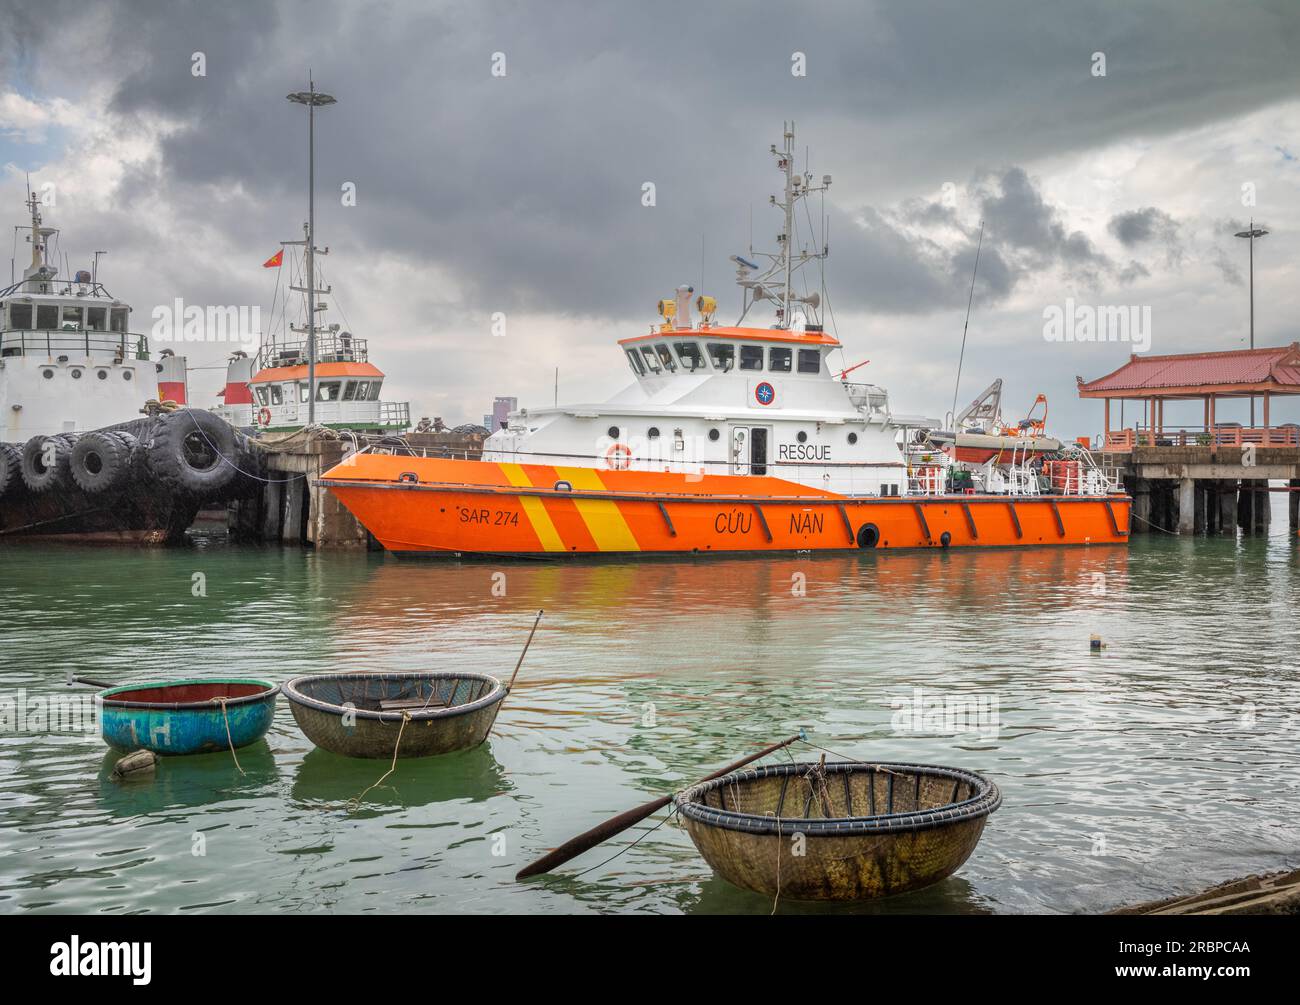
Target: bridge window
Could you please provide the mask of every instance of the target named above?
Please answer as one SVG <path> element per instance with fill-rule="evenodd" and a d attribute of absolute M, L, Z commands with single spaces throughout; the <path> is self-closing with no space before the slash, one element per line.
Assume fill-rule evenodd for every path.
<path fill-rule="evenodd" d="M 83 315 L 82 310 L 79 306 L 75 307 L 64 306 L 62 310 L 61 328 L 64 330 L 81 330 L 83 322 Z"/>
<path fill-rule="evenodd" d="M 309 399 L 309 385 L 306 381 L 298 385 L 299 389 L 299 395 L 300 403 L 308 403 Z"/>
<path fill-rule="evenodd" d="M 369 391 L 369 381 L 358 381 L 355 393 L 355 400 L 363 401 L 368 399 Z"/>
<path fill-rule="evenodd" d="M 58 328 L 58 318 L 59 314 L 58 307 L 50 305 L 39 305 L 36 312 L 38 329 L 47 331 Z"/>
<path fill-rule="evenodd" d="M 725 343 L 708 343 L 707 349 L 714 368 L 725 373 L 733 369 L 735 365 L 735 346 Z"/>
<path fill-rule="evenodd" d="M 259 404 L 265 406 L 268 400 L 267 391 L 266 387 L 260 386 L 254 389 L 255 395 Z"/>
<path fill-rule="evenodd" d="M 9 307 L 10 317 L 10 328 L 24 330 L 30 330 L 32 326 L 33 309 L 32 305 L 11 303 Z"/>
<path fill-rule="evenodd" d="M 663 372 L 654 349 L 650 346 L 642 346 L 641 351 L 644 358 L 646 367 L 650 373 L 657 374 Z"/>
<path fill-rule="evenodd" d="M 786 373 L 791 372 L 792 354 L 792 349 L 780 347 L 772 347 L 769 352 L 769 372 Z"/>
<path fill-rule="evenodd" d="M 626 353 L 629 363 L 634 373 L 638 376 L 644 376 L 646 371 L 640 357 L 635 349 L 627 349 Z"/>
<path fill-rule="evenodd" d="M 375 380 L 371 382 L 369 400 L 378 401 L 379 399 L 382 382 L 381 380 Z"/>
<path fill-rule="evenodd" d="M 694 372 L 705 367 L 706 365 L 698 344 L 694 342 L 676 342 L 674 347 L 684 369 L 688 372 Z"/>
<path fill-rule="evenodd" d="M 124 333 L 128 331 L 128 317 L 129 311 L 125 308 L 114 308 L 110 310 L 111 326 L 111 330 L 115 332 Z"/>
<path fill-rule="evenodd" d="M 337 381 L 317 383 L 317 402 L 331 402 L 338 401 L 340 396 L 341 384 Z"/>
<path fill-rule="evenodd" d="M 275 405 L 280 405 L 284 403 L 283 385 L 273 384 L 269 386 L 270 398 L 270 404 Z"/>
<path fill-rule="evenodd" d="M 342 398 L 343 401 L 354 401 L 357 388 L 357 382 L 353 381 L 348 381 L 344 386 L 344 390 Z"/>
<path fill-rule="evenodd" d="M 821 351 L 816 349 L 799 349 L 798 354 L 798 372 L 802 374 L 817 374 L 821 372 Z"/>
<path fill-rule="evenodd" d="M 743 371 L 761 371 L 763 367 L 764 350 L 760 347 L 748 346 L 741 346 L 740 351 L 740 360 L 739 369 Z"/>
<path fill-rule="evenodd" d="M 87 326 L 90 330 L 99 331 L 107 331 L 108 309 L 104 307 L 96 307 L 92 306 L 87 308 Z"/>
<path fill-rule="evenodd" d="M 665 370 L 673 373 L 676 369 L 676 364 L 671 350 L 667 344 L 656 344 L 655 349 L 662 364 Z"/>

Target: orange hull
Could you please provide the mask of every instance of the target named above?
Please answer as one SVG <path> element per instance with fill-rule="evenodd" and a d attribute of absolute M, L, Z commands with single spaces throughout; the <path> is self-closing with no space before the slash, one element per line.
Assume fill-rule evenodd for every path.
<path fill-rule="evenodd" d="M 845 497 L 769 477 L 623 471 L 361 454 L 328 471 L 322 480 L 387 549 L 394 552 L 545 556 L 615 554 L 780 552 L 829 550 L 1127 543 L 1130 499 L 1121 495 L 1094 497 L 919 496 L 899 498 Z"/>

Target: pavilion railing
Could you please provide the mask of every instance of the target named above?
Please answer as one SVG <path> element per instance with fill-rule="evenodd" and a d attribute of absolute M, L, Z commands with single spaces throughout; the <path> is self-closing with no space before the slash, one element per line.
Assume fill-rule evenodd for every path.
<path fill-rule="evenodd" d="M 1286 424 L 1273 427 L 1252 427 L 1220 425 L 1210 429 L 1199 427 L 1159 430 L 1143 427 L 1107 431 L 1102 449 L 1107 452 L 1126 452 L 1138 447 L 1193 447 L 1197 446 L 1230 447 L 1251 444 L 1267 447 L 1300 447 L 1300 425 Z"/>

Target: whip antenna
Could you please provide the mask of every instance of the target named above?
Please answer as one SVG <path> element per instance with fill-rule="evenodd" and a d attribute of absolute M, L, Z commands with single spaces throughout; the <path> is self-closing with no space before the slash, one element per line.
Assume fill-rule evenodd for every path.
<path fill-rule="evenodd" d="M 951 414 L 955 426 L 956 412 L 962 366 L 973 297 L 973 292 L 977 274 L 979 257 L 982 246 L 982 236 L 985 222 L 981 220 L 977 249 L 968 299 L 968 305 L 963 329 L 963 333 L 957 371 L 952 410 Z"/>

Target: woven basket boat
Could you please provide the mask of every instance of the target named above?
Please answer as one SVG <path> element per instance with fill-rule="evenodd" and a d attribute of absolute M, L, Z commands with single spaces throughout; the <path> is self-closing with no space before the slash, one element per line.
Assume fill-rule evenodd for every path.
<path fill-rule="evenodd" d="M 748 769 L 687 789 L 674 798 L 685 826 L 701 855 L 718 874 L 737 886 L 763 894 L 797 900 L 867 900 L 920 889 L 950 876 L 966 861 L 979 841 L 988 815 L 999 807 L 1001 798 L 997 785 L 977 774 L 955 768 L 909 764 L 843 762 L 824 764 L 784 764 Z"/>
<path fill-rule="evenodd" d="M 124 751 L 149 750 L 160 755 L 187 755 L 246 747 L 261 739 L 270 728 L 280 688 L 270 682 L 246 678 L 203 678 L 125 685 L 103 690 L 96 698 L 101 718 L 101 733 L 108 746 Z"/>
<path fill-rule="evenodd" d="M 300 728 L 316 746 L 343 756 L 371 758 L 415 757 L 422 757 L 471 748 L 485 741 L 508 689 L 491 675 L 464 672 L 458 673 L 396 672 L 304 675 L 291 680 L 282 688 Z"/>

